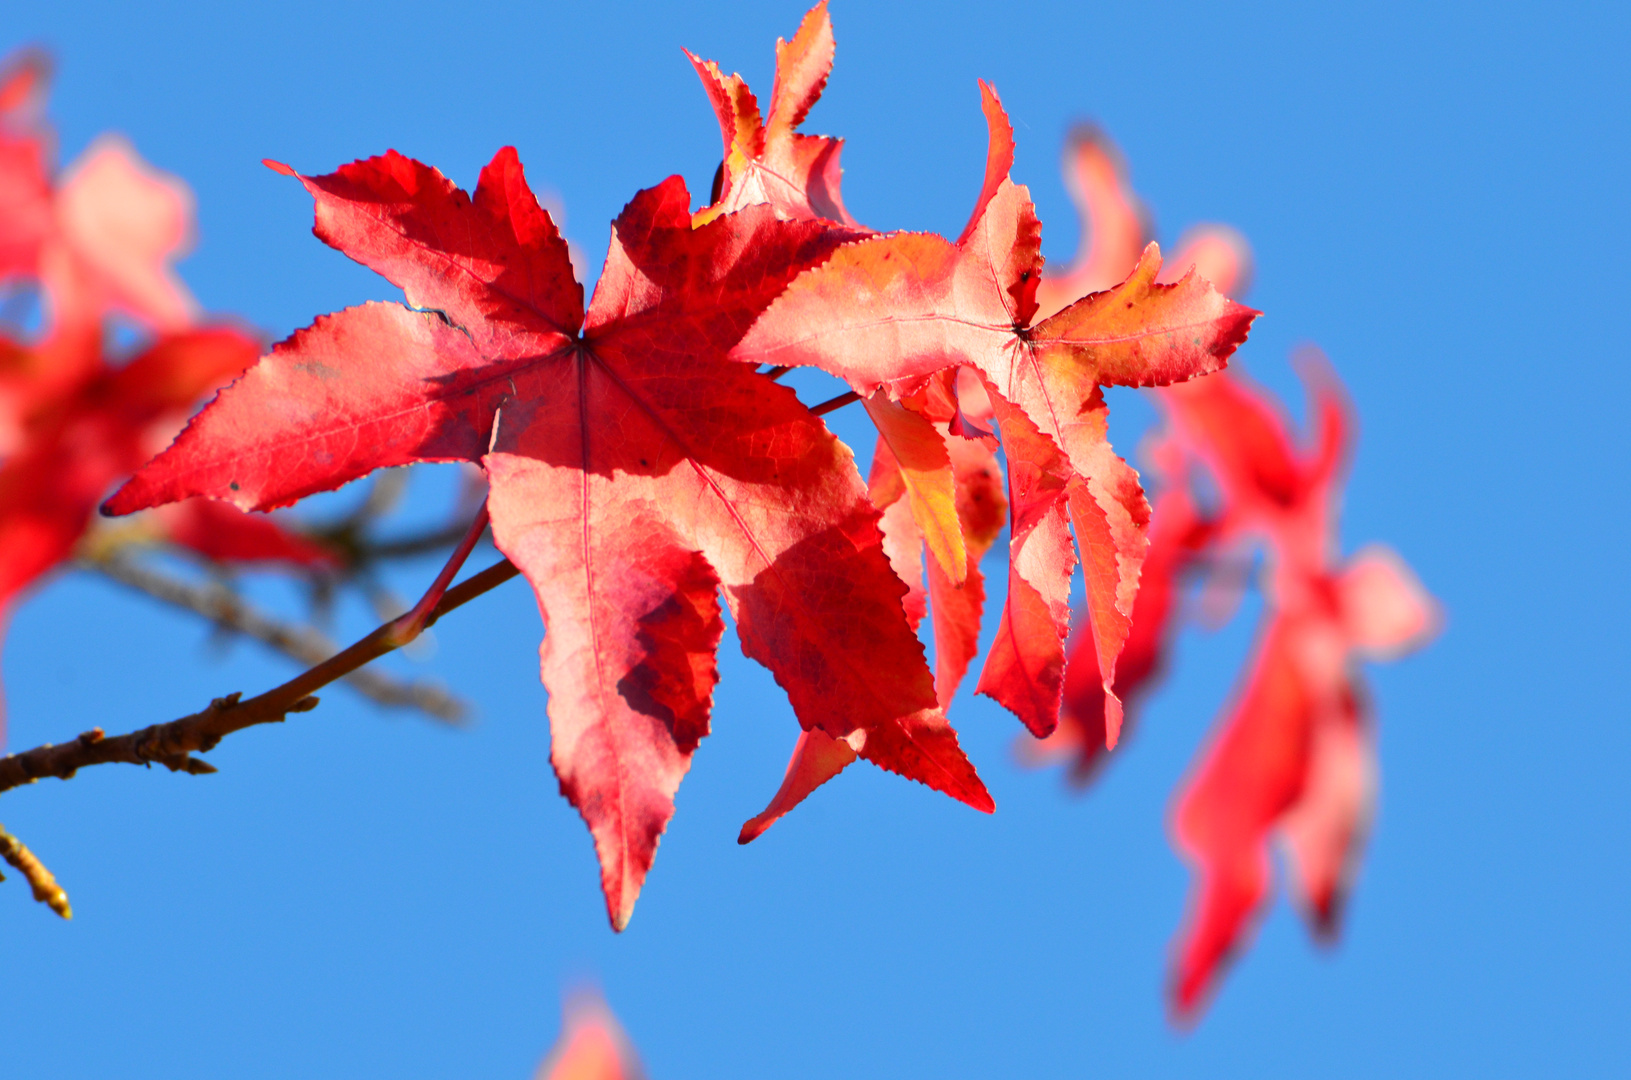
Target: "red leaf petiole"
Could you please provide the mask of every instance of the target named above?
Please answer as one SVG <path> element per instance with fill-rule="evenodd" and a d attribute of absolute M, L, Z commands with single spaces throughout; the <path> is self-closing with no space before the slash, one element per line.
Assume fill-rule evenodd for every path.
<path fill-rule="evenodd" d="M 424 595 L 412 609 L 392 622 L 384 635 L 384 643 L 394 649 L 415 640 L 423 631 L 433 611 L 442 598 L 457 573 L 473 550 L 489 523 L 488 504 L 484 499 L 461 541 Z"/>

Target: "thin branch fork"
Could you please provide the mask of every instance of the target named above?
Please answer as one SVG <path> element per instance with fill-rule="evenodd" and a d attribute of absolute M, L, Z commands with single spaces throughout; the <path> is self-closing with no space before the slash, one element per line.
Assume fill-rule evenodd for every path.
<path fill-rule="evenodd" d="M 283 721 L 289 713 L 310 711 L 319 703 L 312 693 L 411 640 L 447 613 L 516 576 L 520 571 L 507 559 L 476 574 L 441 594 L 421 620 L 405 617 L 387 622 L 339 653 L 277 687 L 245 702 L 237 693 L 213 700 L 204 710 L 180 719 L 108 738 L 99 727 L 66 744 L 42 746 L 0 759 L 0 793 L 48 777 L 69 780 L 80 768 L 105 763 L 160 764 L 172 770 L 198 775 L 216 772 L 214 766 L 191 755 L 211 750 L 226 736 L 255 725 Z M 411 636 L 405 631 L 416 622 Z"/>
<path fill-rule="evenodd" d="M 308 666 L 322 662 L 338 652 L 338 646 L 315 628 L 284 623 L 253 608 L 220 584 L 201 585 L 173 578 L 121 555 L 82 554 L 81 564 L 148 596 L 202 616 L 224 630 L 247 636 Z M 461 721 L 467 711 L 463 703 L 436 685 L 419 681 L 401 682 L 382 672 L 363 669 L 344 676 L 347 683 L 364 696 L 383 706 L 415 708 L 449 724 Z"/>
<path fill-rule="evenodd" d="M 376 562 L 408 558 L 443 550 L 459 542 L 468 529 L 468 520 L 456 520 L 429 530 L 377 541 L 369 535 L 375 522 L 391 510 L 402 497 L 409 469 L 384 469 L 375 476 L 365 500 L 349 514 L 325 525 L 306 525 L 299 531 L 335 550 L 345 560 L 347 571 L 354 572 Z"/>

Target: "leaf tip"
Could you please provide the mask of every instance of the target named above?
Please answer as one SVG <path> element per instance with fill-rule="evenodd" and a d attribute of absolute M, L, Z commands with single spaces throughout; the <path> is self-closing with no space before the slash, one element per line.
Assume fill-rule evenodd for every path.
<path fill-rule="evenodd" d="M 1171 1024 L 1178 1029 L 1186 1032 L 1194 1028 L 1199 1020 L 1201 1011 L 1198 991 L 1175 989 L 1169 996 L 1168 1012 Z"/>
<path fill-rule="evenodd" d="M 1105 704 L 1105 743 L 1107 752 L 1115 750 L 1118 744 L 1124 721 L 1124 707 L 1119 697 L 1107 682 L 1104 686 Z"/>
<path fill-rule="evenodd" d="M 99 505 L 99 514 L 104 517 L 120 517 L 144 508 L 138 493 L 132 492 L 137 484 L 137 477 L 132 477 L 123 484 L 110 496 Z"/>

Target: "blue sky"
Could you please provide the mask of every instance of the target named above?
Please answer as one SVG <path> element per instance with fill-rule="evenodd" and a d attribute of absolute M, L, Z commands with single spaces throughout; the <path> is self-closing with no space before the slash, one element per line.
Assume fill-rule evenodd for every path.
<path fill-rule="evenodd" d="M 475 701 L 479 724 L 455 733 L 330 692 L 318 712 L 228 740 L 209 779 L 110 767 L 5 795 L 0 818 L 43 855 L 71 891 L 77 918 L 60 925 L 12 880 L 0 887 L 7 962 L 0 997 L 6 1075 L 145 1077 L 343 1075 L 526 1077 L 554 1038 L 564 988 L 598 981 L 658 1080 L 728 1076 L 1605 1076 L 1631 1070 L 1631 969 L 1626 598 L 1627 286 L 1631 22 L 1619 5 L 1377 4 L 1334 13 L 1319 5 L 864 5 L 835 0 L 838 67 L 807 128 L 846 136 L 846 204 L 872 226 L 959 230 L 980 180 L 984 137 L 975 78 L 994 81 L 1019 131 L 1018 179 L 1032 187 L 1052 259 L 1073 251 L 1077 232 L 1056 165 L 1069 122 L 1095 117 L 1122 143 L 1164 242 L 1201 219 L 1234 223 L 1255 245 L 1259 321 L 1240 363 L 1282 394 L 1294 391 L 1287 350 L 1309 339 L 1324 347 L 1356 396 L 1363 428 L 1343 523 L 1345 545 L 1389 541 L 1448 607 L 1448 632 L 1426 653 L 1373 672 L 1383 772 L 1380 816 L 1341 947 L 1317 951 L 1282 900 L 1195 1033 L 1170 1031 L 1158 995 L 1188 882 L 1163 833 L 1167 802 L 1225 696 L 1250 641 L 1250 611 L 1222 634 L 1184 636 L 1172 680 L 1105 781 L 1084 799 L 1010 763 L 1014 719 L 965 693 L 952 715 L 1000 807 L 990 819 L 877 770 L 855 768 L 745 850 L 735 830 L 773 791 L 797 728 L 782 693 L 727 640 L 715 716 L 629 932 L 607 930 L 586 832 L 549 774 L 536 608 L 518 583 L 447 619 L 423 668 Z M 681 45 L 769 90 L 774 39 L 796 28 L 802 4 L 124 4 L 53 0 L 8 15 L 0 47 L 43 42 L 61 63 L 51 109 L 68 159 L 100 131 L 117 130 L 197 191 L 202 243 L 182 272 L 206 305 L 282 335 L 322 313 L 394 290 L 311 238 L 309 197 L 258 163 L 274 157 L 311 173 L 394 147 L 469 183 L 499 145 L 516 144 L 534 185 L 560 194 L 570 235 L 598 264 L 609 220 L 634 191 L 677 171 L 704 193 L 718 155 L 717 129 Z M 18 612 L 3 657 L 13 748 L 175 717 L 224 692 L 270 687 L 290 669 L 244 644 L 221 654 L 201 627 L 90 579 L 64 578 Z M 1129 454 L 1150 408 L 1129 393 L 1113 398 L 1119 447 Z M 437 514 L 448 478 L 427 477 L 418 512 Z M 838 414 L 834 429 L 865 447 L 859 418 Z M 293 593 L 259 582 L 256 596 L 293 609 Z M 405 593 L 434 573 L 430 562 L 398 579 Z M 363 611 L 344 611 L 345 633 L 367 629 Z"/>

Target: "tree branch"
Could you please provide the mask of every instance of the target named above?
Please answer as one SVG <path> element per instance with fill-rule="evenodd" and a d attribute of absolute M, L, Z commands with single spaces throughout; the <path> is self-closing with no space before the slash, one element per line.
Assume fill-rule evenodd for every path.
<path fill-rule="evenodd" d="M 256 610 L 220 584 L 201 585 L 177 579 L 121 556 L 86 554 L 80 559 L 81 565 L 152 597 L 204 617 L 222 629 L 249 637 L 308 666 L 318 664 L 338 653 L 338 646 L 315 628 L 288 624 Z M 420 681 L 402 682 L 380 671 L 358 670 L 344 677 L 349 685 L 369 699 L 383 706 L 413 708 L 446 722 L 459 723 L 467 713 L 465 704 L 436 685 Z"/>
<path fill-rule="evenodd" d="M 289 713 L 309 711 L 319 703 L 312 693 L 402 645 L 400 620 L 390 620 L 344 650 L 285 683 L 245 702 L 238 693 L 215 699 L 202 712 L 116 737 L 106 737 L 100 728 L 84 733 L 68 744 L 42 746 L 0 759 L 0 793 L 48 777 L 68 780 L 81 768 L 104 763 L 155 764 L 196 775 L 216 772 L 212 765 L 191 755 L 212 750 L 225 736 L 255 725 L 282 721 Z M 514 564 L 505 559 L 447 590 L 423 624 L 426 629 L 441 617 L 520 573 Z"/>
<path fill-rule="evenodd" d="M 64 919 L 72 919 L 72 912 L 67 895 L 50 872 L 29 849 L 0 825 L 0 858 L 17 870 L 31 886 L 33 897 L 36 901 L 47 904 L 52 910 Z"/>
<path fill-rule="evenodd" d="M 854 391 L 848 391 L 824 402 L 810 407 L 810 412 L 816 416 L 820 416 L 860 400 L 860 395 Z"/>

